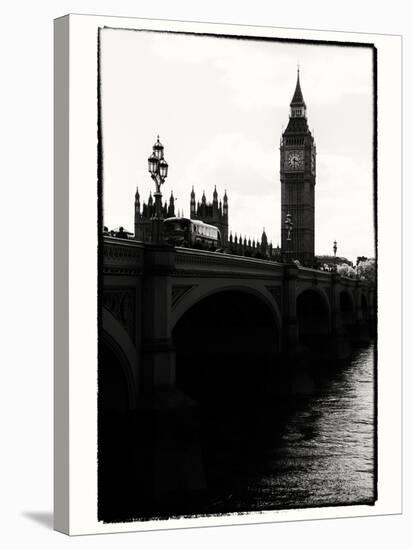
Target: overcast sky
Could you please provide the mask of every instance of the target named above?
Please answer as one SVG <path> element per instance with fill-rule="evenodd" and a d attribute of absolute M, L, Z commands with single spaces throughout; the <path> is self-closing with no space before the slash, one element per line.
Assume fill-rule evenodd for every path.
<path fill-rule="evenodd" d="M 137 185 L 143 202 L 155 186 L 147 171 L 147 161 L 158 133 L 165 148 L 165 157 L 169 165 L 169 175 L 163 188 L 164 197 L 169 197 L 171 189 L 177 198 L 176 207 L 184 210 L 186 217 L 190 212 L 190 192 L 193 184 L 198 202 L 204 189 L 210 202 L 215 184 L 221 199 L 226 188 L 229 199 L 229 225 L 232 232 L 260 239 L 263 227 L 275 246 L 280 240 L 280 204 L 279 141 L 289 116 L 289 105 L 295 88 L 297 65 L 300 65 L 301 88 L 307 107 L 308 122 L 316 141 L 317 158 L 315 254 L 332 254 L 333 240 L 338 241 L 338 254 L 355 261 L 358 255 L 374 256 L 373 203 L 373 101 L 372 51 L 366 48 L 282 43 L 193 36 L 166 33 L 103 29 L 101 45 L 104 166 L 104 223 L 111 228 L 121 225 L 134 232 L 134 196 Z"/>

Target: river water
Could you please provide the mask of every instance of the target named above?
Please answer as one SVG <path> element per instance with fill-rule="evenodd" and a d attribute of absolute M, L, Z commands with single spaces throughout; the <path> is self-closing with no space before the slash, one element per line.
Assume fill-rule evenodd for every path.
<path fill-rule="evenodd" d="M 354 504 L 373 504 L 375 499 L 374 376 L 374 344 L 354 351 L 348 360 L 336 367 L 320 369 L 316 374 L 299 373 L 294 382 L 296 389 L 292 404 L 284 421 L 274 427 L 274 433 L 266 426 L 266 448 L 262 451 L 253 453 L 245 448 L 244 459 L 234 460 L 226 473 L 230 479 L 226 492 L 210 502 L 203 511 L 207 513 L 214 513 Z"/>
<path fill-rule="evenodd" d="M 244 362 L 243 383 L 235 387 L 235 381 L 242 380 L 239 359 L 232 364 L 226 359 L 216 366 L 214 362 L 206 362 L 203 369 L 197 370 L 195 379 L 203 381 L 196 389 L 200 405 L 199 443 L 198 450 L 204 470 L 205 487 L 151 500 L 127 483 L 133 470 L 126 470 L 124 483 L 120 482 L 117 468 L 115 490 L 111 489 L 101 517 L 106 521 L 118 521 L 200 515 L 215 515 L 268 510 L 362 504 L 373 504 L 375 500 L 375 468 L 374 343 L 354 349 L 346 361 L 301 358 L 293 364 L 281 363 L 274 370 L 272 362 L 265 366 L 263 361 L 253 363 L 248 357 Z M 211 373 L 214 364 L 216 372 Z"/>

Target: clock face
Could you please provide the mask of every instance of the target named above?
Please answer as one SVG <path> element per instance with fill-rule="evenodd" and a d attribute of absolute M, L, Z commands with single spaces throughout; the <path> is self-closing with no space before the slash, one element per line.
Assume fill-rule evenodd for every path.
<path fill-rule="evenodd" d="M 288 169 L 295 170 L 302 169 L 303 167 L 303 151 L 289 151 L 286 156 L 286 168 Z"/>

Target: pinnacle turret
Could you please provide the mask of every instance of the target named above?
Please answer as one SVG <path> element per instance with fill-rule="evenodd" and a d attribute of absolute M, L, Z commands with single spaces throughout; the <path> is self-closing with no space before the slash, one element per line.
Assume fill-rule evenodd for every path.
<path fill-rule="evenodd" d="M 300 83 L 300 72 L 298 68 L 297 76 L 297 80 L 294 94 L 290 104 L 291 112 L 291 118 L 306 118 L 306 105 L 303 96 Z"/>
<path fill-rule="evenodd" d="M 265 228 L 263 228 L 262 237 L 261 235 L 261 240 L 262 244 L 266 244 L 267 246 L 268 241 L 267 236 L 265 230 Z"/>
<path fill-rule="evenodd" d="M 138 189 L 139 188 L 136 188 L 135 199 L 135 209 L 136 211 L 140 211 L 140 195 Z"/>
<path fill-rule="evenodd" d="M 295 91 L 291 102 L 290 105 L 302 105 L 306 108 L 306 105 L 304 101 L 303 96 L 301 89 L 300 82 L 300 72 L 298 68 L 297 75 L 297 79 Z"/>
<path fill-rule="evenodd" d="M 173 195 L 173 191 L 171 191 L 171 193 L 169 201 L 169 205 L 167 209 L 167 216 L 170 217 L 174 217 L 175 215 L 175 206 L 174 208 L 175 199 Z"/>

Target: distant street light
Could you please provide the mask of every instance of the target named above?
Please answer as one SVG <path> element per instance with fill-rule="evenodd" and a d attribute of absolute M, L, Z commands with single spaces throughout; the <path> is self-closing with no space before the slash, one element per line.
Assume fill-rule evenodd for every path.
<path fill-rule="evenodd" d="M 164 158 L 164 148 L 157 135 L 157 140 L 153 147 L 153 151 L 148 160 L 148 169 L 150 174 L 156 185 L 156 190 L 154 194 L 155 200 L 155 214 L 152 218 L 152 242 L 161 242 L 162 240 L 163 221 L 162 206 L 162 199 L 161 186 L 164 182 L 168 174 L 168 165 Z"/>
<path fill-rule="evenodd" d="M 333 244 L 334 260 L 334 270 L 335 272 L 337 268 L 336 263 L 337 244 L 336 239 Z"/>

